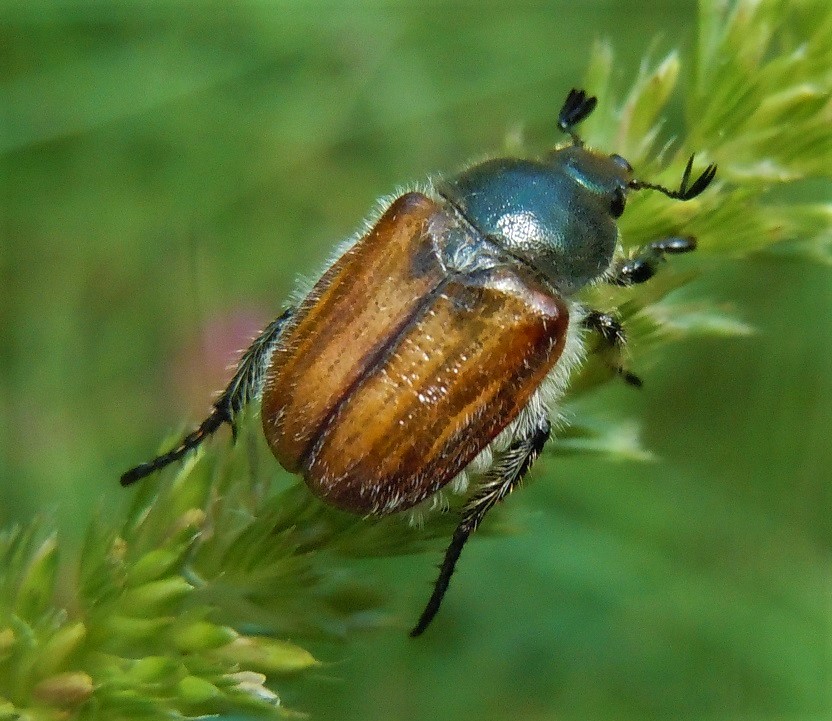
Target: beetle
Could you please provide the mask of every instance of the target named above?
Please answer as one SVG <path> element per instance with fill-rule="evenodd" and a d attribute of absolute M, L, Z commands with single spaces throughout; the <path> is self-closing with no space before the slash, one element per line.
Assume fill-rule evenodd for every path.
<path fill-rule="evenodd" d="M 263 432 L 276 458 L 288 471 L 300 474 L 313 492 L 328 504 L 361 515 L 384 515 L 413 508 L 447 486 L 470 493 L 445 554 L 433 592 L 411 635 L 420 636 L 437 613 L 462 549 L 485 515 L 520 483 L 549 440 L 556 407 L 572 372 L 587 355 L 586 329 L 597 332 L 604 346 L 622 346 L 624 334 L 616 318 L 584 307 L 573 296 L 583 287 L 600 281 L 629 286 L 649 280 L 666 254 L 693 251 L 695 239 L 677 236 L 652 242 L 631 258 L 616 261 L 619 233 L 616 221 L 624 212 L 628 192 L 651 189 L 682 202 L 700 195 L 716 176 L 712 163 L 691 183 L 692 155 L 677 190 L 638 180 L 626 159 L 587 148 L 574 128 L 596 107 L 597 99 L 573 88 L 559 111 L 558 126 L 572 141 L 538 159 L 498 158 L 479 163 L 450 178 L 433 182 L 426 191 L 403 193 L 341 251 L 304 298 L 268 325 L 241 358 L 233 378 L 205 420 L 170 451 L 124 473 L 120 482 L 125 486 L 183 457 L 226 423 L 236 436 L 236 421 L 243 408 L 259 400 Z M 629 384 L 640 385 L 639 378 L 622 367 L 615 368 Z"/>

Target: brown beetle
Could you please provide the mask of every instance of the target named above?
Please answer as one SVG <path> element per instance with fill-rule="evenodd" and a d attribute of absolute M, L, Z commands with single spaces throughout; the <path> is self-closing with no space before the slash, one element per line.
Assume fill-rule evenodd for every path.
<path fill-rule="evenodd" d="M 244 354 L 235 375 L 208 418 L 173 450 L 123 474 L 124 486 L 184 456 L 224 423 L 234 426 L 237 415 L 251 401 L 260 400 L 263 431 L 275 456 L 287 470 L 299 474 L 324 502 L 355 513 L 381 515 L 413 508 L 450 484 L 459 491 L 474 487 L 448 548 L 432 596 L 411 635 L 420 635 L 436 614 L 462 548 L 485 514 L 520 482 L 549 439 L 553 414 L 573 369 L 584 357 L 583 329 L 592 327 L 610 345 L 624 342 L 616 319 L 584 308 L 571 297 L 586 284 L 602 281 L 628 285 L 649 280 L 664 254 L 693 250 L 693 238 L 669 238 L 650 244 L 635 257 L 616 265 L 617 225 L 629 190 L 654 189 L 680 201 L 693 198 L 707 187 L 717 171 L 712 164 L 690 185 L 691 157 L 677 191 L 636 180 L 626 159 L 586 149 L 573 128 L 595 108 L 596 99 L 573 89 L 560 112 L 559 126 L 573 141 L 538 160 L 503 158 L 480 163 L 424 192 L 410 192 L 394 200 L 368 230 L 348 245 L 301 302 L 271 323 Z M 617 368 L 628 382 L 639 384 L 636 376 Z"/>

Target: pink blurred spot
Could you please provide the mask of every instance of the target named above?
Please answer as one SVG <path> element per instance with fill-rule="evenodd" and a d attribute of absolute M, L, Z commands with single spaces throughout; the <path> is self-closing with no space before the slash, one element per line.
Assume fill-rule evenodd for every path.
<path fill-rule="evenodd" d="M 262 308 L 240 307 L 205 320 L 195 336 L 185 340 L 170 365 L 172 395 L 176 405 L 183 413 L 195 419 L 204 418 L 217 394 L 222 391 L 230 380 L 242 354 L 252 341 L 271 319 Z"/>

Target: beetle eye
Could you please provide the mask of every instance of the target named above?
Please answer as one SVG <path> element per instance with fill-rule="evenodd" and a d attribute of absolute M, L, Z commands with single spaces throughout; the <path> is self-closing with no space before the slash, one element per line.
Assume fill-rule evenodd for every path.
<path fill-rule="evenodd" d="M 628 173 L 632 173 L 633 169 L 627 160 L 618 154 L 614 154 L 609 157 L 617 166 L 623 170 Z"/>
<path fill-rule="evenodd" d="M 613 194 L 610 211 L 614 218 L 619 218 L 624 212 L 626 201 L 625 193 L 623 188 L 617 188 Z"/>

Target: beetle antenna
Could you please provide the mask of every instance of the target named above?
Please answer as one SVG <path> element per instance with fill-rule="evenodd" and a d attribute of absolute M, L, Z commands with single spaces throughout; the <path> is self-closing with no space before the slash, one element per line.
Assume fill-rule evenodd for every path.
<path fill-rule="evenodd" d="M 689 159 L 683 174 L 679 189 L 675 191 L 669 189 L 661 185 L 644 182 L 637 180 L 630 181 L 629 188 L 635 190 L 652 189 L 660 192 L 671 198 L 686 201 L 696 197 L 708 187 L 716 175 L 717 169 L 717 164 L 710 164 L 690 186 L 689 184 L 694 158 L 693 154 Z"/>
<path fill-rule="evenodd" d="M 583 142 L 574 130 L 574 126 L 591 114 L 597 103 L 597 98 L 593 96 L 587 96 L 586 91 L 573 88 L 569 93 L 559 113 L 558 125 L 562 132 L 569 134 L 575 146 L 583 146 Z"/>

